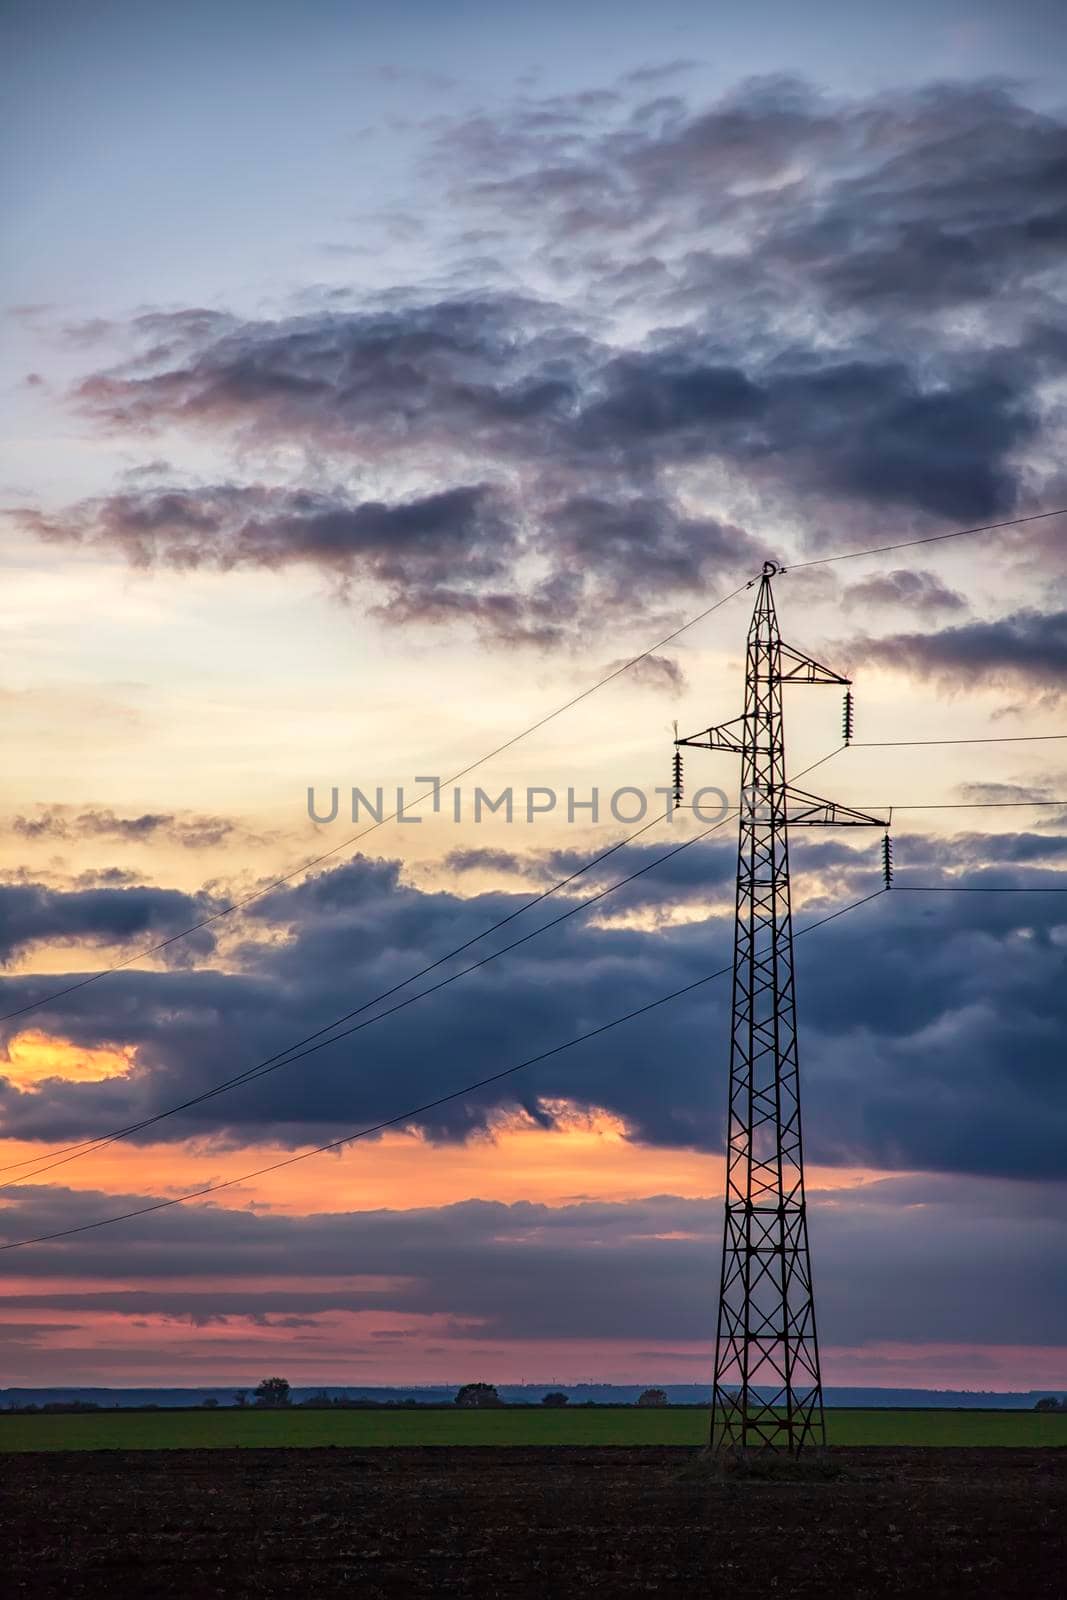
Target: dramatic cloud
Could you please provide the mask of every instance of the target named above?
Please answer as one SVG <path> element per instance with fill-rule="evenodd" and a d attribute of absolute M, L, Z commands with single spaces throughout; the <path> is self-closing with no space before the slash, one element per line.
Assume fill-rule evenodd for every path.
<path fill-rule="evenodd" d="M 516 874 L 523 873 L 528 869 L 525 860 L 521 855 L 507 850 L 482 847 L 466 847 L 451 851 L 445 858 L 444 865 L 450 872 L 459 873 L 485 870 Z M 549 870 L 542 859 L 537 865 L 542 875 L 549 876 Z"/>
<path fill-rule="evenodd" d="M 925 634 L 898 634 L 874 640 L 852 640 L 848 647 L 852 658 L 902 668 L 951 688 L 974 689 L 1009 686 L 1062 693 L 1067 686 L 1067 611 L 1043 612 L 1023 611 L 992 621 L 976 621 Z"/>
<path fill-rule="evenodd" d="M 388 1117 L 525 1058 L 730 964 L 732 851 L 711 842 L 675 856 L 587 916 L 578 915 L 378 1024 L 366 1003 L 520 906 L 526 895 L 425 893 L 399 882 L 396 864 L 359 860 L 266 896 L 248 911 L 269 938 L 236 947 L 237 971 L 124 972 L 64 1000 L 61 1031 L 78 1049 L 118 1043 L 137 1052 L 133 1071 L 108 1081 L 5 1088 L 0 1103 L 5 1134 L 66 1142 L 140 1119 L 263 1060 L 337 1016 L 350 1013 L 358 1030 L 300 1064 L 298 1095 L 286 1067 L 162 1123 L 150 1137 L 213 1134 L 235 1143 L 268 1138 L 299 1146 Z M 809 1155 L 832 1164 L 1038 1176 L 1063 1175 L 1067 1133 L 1057 1042 L 1066 1026 L 1062 894 L 915 895 L 902 892 L 797 939 Z M 729 988 L 721 979 L 664 1008 L 476 1094 L 412 1119 L 433 1138 L 456 1139 L 489 1126 L 498 1110 L 520 1107 L 549 1127 L 561 1101 L 620 1115 L 637 1139 L 670 1146 L 719 1148 L 722 1138 Z M 1055 835 L 1018 835 L 984 849 L 978 836 L 963 835 L 956 848 L 909 839 L 900 850 L 901 882 L 1060 888 L 1063 842 Z M 878 881 L 872 854 L 829 839 L 796 853 L 797 893 L 819 894 L 826 877 L 860 897 Z M 607 864 L 570 892 L 581 894 L 647 862 L 654 852 L 632 850 L 609 876 Z M 40 979 L 10 978 L 3 983 L 4 1010 L 40 993 Z M 472 961 L 529 930 L 521 921 L 465 958 Z M 839 901 L 817 897 L 797 910 L 799 928 Z M 662 907 L 684 903 L 692 920 L 662 925 Z M 530 913 L 533 928 L 567 907 L 567 901 Z M 55 898 L 56 915 L 82 907 L 74 895 Z"/>
<path fill-rule="evenodd" d="M 675 593 L 695 590 L 721 573 L 749 572 L 759 561 L 758 547 L 741 528 L 710 518 L 683 517 L 663 502 L 650 497 L 614 498 L 587 495 L 570 498 L 547 513 L 540 548 L 552 552 L 562 571 L 578 575 L 589 564 L 601 586 L 617 607 L 627 601 L 635 610 L 640 606 L 639 587 L 645 586 L 649 601 L 659 592 Z"/>
<path fill-rule="evenodd" d="M 629 683 L 677 696 L 689 687 L 683 668 L 676 659 L 657 654 L 644 656 L 635 666 L 629 668 Z M 627 666 L 627 658 L 611 662 L 604 670 L 606 674 L 615 672 Z"/>
<path fill-rule="evenodd" d="M 84 380 L 77 397 L 89 414 L 113 427 L 151 427 L 167 419 L 202 425 L 252 427 L 265 436 L 314 437 L 345 452 L 397 451 L 466 441 L 465 455 L 533 454 L 539 431 L 567 412 L 575 398 L 568 378 L 588 343 L 549 305 L 516 296 L 475 294 L 381 311 L 333 311 L 270 322 L 211 316 L 191 325 L 179 315 L 155 314 L 138 325 L 148 344 L 146 359 L 134 366 Z"/>
<path fill-rule="evenodd" d="M 1038 887 L 1044 882 L 1054 884 L 1054 877 L 1044 880 L 1033 874 L 1009 873 L 994 877 L 998 867 L 1046 863 L 1056 866 L 1067 854 L 1067 836 L 1061 833 L 1018 832 L 997 834 L 957 834 L 948 839 L 925 838 L 920 835 L 906 835 L 896 847 L 899 864 L 912 872 L 924 869 L 923 881 L 965 881 L 972 884 L 993 882 Z M 1033 790 L 1026 793 L 1012 785 L 973 784 L 960 786 L 965 794 L 976 800 L 1013 802 L 1025 798 L 1034 798 Z"/>
<path fill-rule="evenodd" d="M 828 496 L 878 506 L 898 506 L 946 517 L 977 517 L 1013 508 L 1017 492 L 1009 454 L 1035 436 L 1038 424 L 1020 380 L 1000 362 L 949 363 L 934 382 L 899 359 L 776 352 L 773 361 L 752 362 L 748 371 L 694 354 L 691 337 L 681 346 L 617 359 L 600 376 L 606 392 L 582 411 L 575 424 L 576 443 L 594 460 L 620 458 L 650 464 L 657 459 L 682 464 L 718 457 L 780 494 L 785 480 Z"/>
<path fill-rule="evenodd" d="M 145 813 L 137 816 L 123 817 L 108 809 L 87 808 L 80 811 L 68 806 L 42 806 L 33 816 L 16 815 L 11 824 L 11 832 L 29 840 L 67 840 L 83 838 L 111 838 L 129 842 L 147 842 L 164 837 L 174 839 L 185 848 L 194 849 L 217 846 L 231 839 L 237 827 L 230 819 L 210 816 L 179 816 L 172 813 Z"/>
<path fill-rule="evenodd" d="M 446 450 L 469 470 L 537 468 L 537 498 L 546 509 L 569 479 L 574 488 L 564 497 L 596 516 L 598 497 L 632 501 L 635 483 L 648 494 L 665 468 L 718 461 L 734 473 L 752 474 L 778 495 L 795 479 L 828 496 L 958 518 L 1001 511 L 1015 503 L 1012 455 L 1038 433 L 1026 353 L 927 352 L 921 367 L 902 352 L 875 355 L 859 341 L 851 348 L 739 342 L 729 349 L 716 332 L 697 325 L 657 336 L 645 347 L 618 354 L 566 325 L 562 307 L 485 299 L 417 304 L 385 315 L 337 312 L 280 323 L 246 323 L 207 344 L 186 366 L 136 376 L 121 372 L 85 381 L 81 403 L 112 427 L 141 427 L 175 422 L 230 426 L 355 456 L 402 462 Z M 121 496 L 116 515 L 130 509 L 133 551 L 143 555 L 154 532 L 137 496 Z M 186 507 L 157 493 L 149 503 L 182 518 Z M 563 325 L 551 335 L 529 325 L 551 316 Z M 194 508 L 189 529 L 197 559 L 200 518 Z M 270 540 L 256 533 L 252 545 L 271 554 Z M 39 532 L 62 532 L 62 523 L 44 522 Z"/>
<path fill-rule="evenodd" d="M 120 495 L 75 507 L 63 520 L 40 518 L 36 528 L 43 538 L 111 544 L 123 549 L 137 566 L 163 564 L 179 570 L 207 566 L 225 570 L 247 566 L 280 567 L 295 561 L 313 561 L 347 575 L 365 565 L 370 577 L 399 584 L 413 577 L 425 582 L 445 580 L 457 560 L 473 564 L 478 575 L 486 577 L 502 570 L 501 550 L 510 534 L 494 513 L 487 487 L 475 485 L 392 506 L 371 502 L 345 504 L 344 498 L 310 492 L 218 487 L 186 491 L 162 490 Z"/>
<path fill-rule="evenodd" d="M 646 608 L 653 609 L 663 593 L 674 594 L 753 567 L 757 548 L 741 529 L 709 519 L 684 518 L 653 497 L 568 499 L 546 510 L 536 536 L 524 523 L 521 505 L 503 491 L 479 483 L 393 503 L 355 502 L 341 491 L 267 489 L 261 486 L 130 491 L 74 506 L 58 516 L 24 515 L 22 524 L 45 540 L 116 547 L 137 567 L 163 565 L 179 571 L 205 567 L 224 571 L 242 567 L 281 568 L 298 562 L 313 565 L 335 577 L 346 595 L 358 581 L 378 594 L 377 613 L 393 625 L 470 620 L 503 640 L 547 643 L 559 639 L 564 624 L 592 612 L 640 610 L 639 587 L 647 588 Z M 522 587 L 516 569 L 527 559 L 542 566 L 541 578 Z"/>
<path fill-rule="evenodd" d="M 139 316 L 129 330 L 140 353 L 79 383 L 75 402 L 98 425 L 123 435 L 184 427 L 231 448 L 302 449 L 313 485 L 136 483 L 58 512 L 26 511 L 20 521 L 44 539 L 105 544 L 141 566 L 236 568 L 313 564 L 395 624 L 467 622 L 500 641 L 555 645 L 575 628 L 637 619 L 757 569 L 767 550 L 744 530 L 754 511 L 815 539 L 828 513 L 846 508 L 863 522 L 969 520 L 1005 515 L 1031 501 L 1050 476 L 1064 422 L 1056 384 L 1067 348 L 1061 300 L 1067 125 L 990 85 L 945 85 L 837 102 L 788 77 L 748 82 L 697 111 L 673 95 L 636 103 L 637 79 L 614 91 L 525 101 L 511 112 L 448 125 L 438 136 L 434 169 L 452 185 L 459 241 L 471 239 L 471 207 L 499 238 L 499 272 L 458 255 L 452 293 L 411 292 L 353 306 L 336 290 L 306 299 L 301 313 L 257 320 L 199 308 Z M 960 609 L 961 597 L 929 575 L 898 571 L 856 586 L 849 596 L 863 606 Z M 506 279 L 539 283 L 538 294 L 492 286 Z M 372 498 L 349 488 L 353 471 L 377 487 Z"/>
<path fill-rule="evenodd" d="M 959 785 L 959 792 L 966 801 L 1013 804 L 1026 801 L 1046 802 L 1054 798 L 1053 792 L 1048 786 L 1038 783 L 1026 785 L 1016 783 L 991 781 L 978 781 Z"/>
<path fill-rule="evenodd" d="M 1031 110 L 1000 85 L 941 83 L 854 100 L 834 99 L 793 78 L 778 76 L 750 81 L 728 92 L 714 106 L 694 112 L 678 97 L 607 107 L 599 119 L 574 102 L 544 125 L 523 106 L 491 122 L 483 117 L 442 135 L 443 153 L 453 152 L 457 186 L 487 208 L 562 246 L 612 244 L 615 256 L 639 261 L 660 271 L 659 291 L 721 287 L 736 297 L 738 258 L 748 279 L 747 305 L 758 296 L 769 310 L 782 311 L 791 292 L 844 313 L 928 318 L 946 306 L 983 303 L 1056 276 L 1067 217 L 1062 196 L 1067 130 L 1056 116 Z"/>
<path fill-rule="evenodd" d="M 658 1196 L 626 1203 L 587 1202 L 553 1206 L 472 1200 L 450 1206 L 289 1217 L 213 1208 L 172 1210 L 122 1224 L 122 1286 L 114 1283 L 114 1244 L 105 1236 L 84 1235 L 50 1250 L 13 1257 L 27 1277 L 17 1303 L 35 1319 L 100 1315 L 179 1320 L 197 1327 L 247 1319 L 323 1324 L 343 1313 L 411 1318 L 417 1338 L 420 1317 L 457 1349 L 472 1340 L 707 1340 L 714 1325 L 715 1268 L 720 1238 L 719 1202 Z M 1063 1187 L 911 1176 L 812 1195 L 812 1230 L 821 1301 L 821 1333 L 828 1346 L 899 1340 L 970 1341 L 980 1326 L 984 1343 L 1054 1343 L 1061 1338 L 1067 1290 L 1057 1266 L 1064 1250 Z M 6 1188 L 0 1230 L 6 1239 L 70 1226 L 115 1207 L 115 1196 L 84 1194 L 59 1188 Z M 57 1289 L 53 1280 L 65 1265 L 77 1274 L 76 1286 Z M 1002 1291 L 989 1301 L 990 1267 L 995 1268 Z M 147 1204 L 151 1196 L 127 1195 L 123 1205 Z"/>
<path fill-rule="evenodd" d="M 86 942 L 95 945 L 122 945 L 134 940 L 164 938 L 201 919 L 211 907 L 209 900 L 171 890 L 150 887 L 88 888 L 66 892 L 31 883 L 0 884 L 0 960 L 6 964 L 16 955 L 36 944 Z M 171 959 L 181 963 L 212 952 L 215 943 L 209 931 L 203 929 L 191 940 L 172 948 Z"/>
<path fill-rule="evenodd" d="M 522 629 L 524 612 L 536 609 L 533 600 L 520 605 L 515 594 L 499 593 L 494 586 L 507 581 L 518 550 L 517 533 L 500 498 L 489 486 L 475 484 L 396 502 L 354 501 L 342 492 L 273 489 L 227 485 L 189 489 L 153 489 L 120 493 L 76 506 L 56 518 L 33 514 L 23 520 L 44 539 L 116 547 L 137 567 L 163 565 L 179 571 L 205 567 L 224 571 L 244 567 L 278 568 L 305 562 L 328 572 L 346 588 L 353 579 L 372 584 L 383 596 L 382 607 L 393 620 L 407 621 L 416 613 L 430 619 L 469 612 L 505 633 L 509 624 Z"/>
<path fill-rule="evenodd" d="M 875 574 L 847 587 L 842 594 L 842 603 L 876 611 L 885 606 L 895 605 L 922 613 L 965 609 L 966 602 L 960 594 L 950 588 L 934 574 L 920 569 L 899 569 L 890 572 Z"/>

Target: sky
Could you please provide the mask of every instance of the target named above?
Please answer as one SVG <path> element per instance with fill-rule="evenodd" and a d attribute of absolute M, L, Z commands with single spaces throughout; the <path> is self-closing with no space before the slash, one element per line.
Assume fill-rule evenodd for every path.
<path fill-rule="evenodd" d="M 1066 506 L 1067 17 L 1052 1 L 794 7 L 783 3 L 544 6 L 272 0 L 219 6 L 13 0 L 0 23 L 6 110 L 0 471 L 5 766 L 0 828 L 0 1240 L 9 1244 L 227 1183 L 218 1193 L 3 1256 L 0 1384 L 247 1384 L 277 1370 L 298 1383 L 708 1381 L 720 1246 L 730 993 L 722 979 L 456 1100 L 428 1105 L 729 965 L 736 845 L 731 818 L 662 815 L 673 739 L 739 714 L 752 576 L 771 558 L 783 638 L 854 678 L 857 744 L 842 751 L 837 691 L 789 694 L 787 765 L 829 798 L 892 818 L 898 885 L 969 892 L 890 892 L 797 939 L 796 960 L 812 1245 L 826 1383 L 987 1389 L 1067 1387 L 1067 1112 L 1062 1043 L 1067 1017 L 1067 746 L 1045 737 L 1067 730 L 1067 517 L 825 566 L 802 563 Z M 798 830 L 792 844 L 794 913 L 801 928 L 878 890 L 880 833 Z M 206 1100 L 197 1097 L 351 1012 L 358 1032 Z M 737 797 L 734 757 L 688 750 L 686 782 Z M 383 1121 L 391 1126 L 326 1155 L 307 1152 Z"/>

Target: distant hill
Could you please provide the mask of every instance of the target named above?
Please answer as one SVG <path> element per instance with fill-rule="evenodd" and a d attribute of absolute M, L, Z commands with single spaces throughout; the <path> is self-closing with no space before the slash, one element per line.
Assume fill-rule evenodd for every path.
<path fill-rule="evenodd" d="M 1067 1390 L 1045 1389 L 1022 1392 L 996 1392 L 858 1387 L 830 1387 L 824 1392 L 827 1407 L 843 1407 L 1029 1409 L 1045 1394 L 1067 1399 Z M 186 1388 L 121 1388 L 65 1387 L 0 1389 L 0 1408 L 57 1403 L 87 1402 L 109 1408 L 150 1406 L 171 1407 L 195 1406 L 210 1398 L 222 1405 L 233 1405 L 235 1386 Z M 572 1403 L 631 1404 L 646 1385 L 566 1384 L 547 1382 L 534 1385 L 497 1385 L 501 1398 L 510 1403 L 538 1404 L 549 1389 L 567 1393 Z M 363 1398 L 382 1403 L 412 1401 L 428 1404 L 451 1403 L 459 1385 L 388 1387 L 327 1384 L 293 1388 L 293 1398 L 297 1401 L 322 1393 L 352 1400 Z M 663 1384 L 669 1403 L 677 1405 L 709 1404 L 709 1387 L 695 1384 Z M 255 1383 L 245 1386 L 250 1393 Z"/>

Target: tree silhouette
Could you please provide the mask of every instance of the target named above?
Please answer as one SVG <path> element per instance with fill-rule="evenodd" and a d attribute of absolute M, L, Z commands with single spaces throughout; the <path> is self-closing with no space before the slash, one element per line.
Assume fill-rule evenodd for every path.
<path fill-rule="evenodd" d="M 563 1391 L 554 1391 L 545 1394 L 541 1402 L 543 1406 L 553 1408 L 560 1408 L 569 1404 L 569 1397 Z"/>
<path fill-rule="evenodd" d="M 664 1390 L 658 1387 L 651 1387 L 642 1392 L 636 1403 L 640 1407 L 665 1407 L 668 1403 L 667 1396 Z"/>
<path fill-rule="evenodd" d="M 253 1390 L 256 1406 L 266 1408 L 281 1408 L 291 1404 L 291 1391 L 289 1382 L 282 1377 L 267 1377 Z"/>
<path fill-rule="evenodd" d="M 499 1407 L 503 1404 L 494 1385 L 483 1382 L 476 1382 L 462 1386 L 455 1397 L 455 1405 L 466 1408 L 484 1408 Z"/>

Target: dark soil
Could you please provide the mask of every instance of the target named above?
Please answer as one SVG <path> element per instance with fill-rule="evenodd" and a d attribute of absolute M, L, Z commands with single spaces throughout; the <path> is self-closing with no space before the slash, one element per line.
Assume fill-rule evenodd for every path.
<path fill-rule="evenodd" d="M 837 1449 L 830 1454 L 831 1473 L 794 1482 L 740 1475 L 723 1479 L 692 1470 L 693 1453 L 674 1449 L 466 1448 L 97 1452 L 0 1455 L 3 1589 L 11 1597 L 299 1596 L 400 1597 L 442 1595 L 489 1597 L 622 1596 L 818 1596 L 820 1600 L 862 1600 L 869 1596 L 1058 1598 L 1067 1596 L 1067 1449 Z"/>

